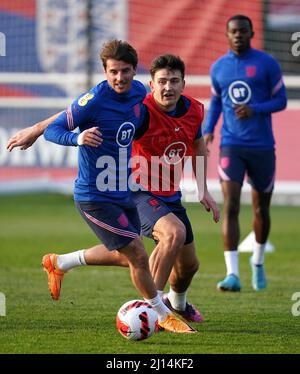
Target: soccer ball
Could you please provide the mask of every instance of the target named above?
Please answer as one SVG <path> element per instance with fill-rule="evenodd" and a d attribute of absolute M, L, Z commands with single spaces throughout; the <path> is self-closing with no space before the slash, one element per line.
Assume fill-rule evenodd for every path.
<path fill-rule="evenodd" d="M 117 314 L 116 319 L 116 324 L 117 328 L 121 335 L 127 339 L 132 340 L 137 340 L 137 341 L 146 339 L 152 335 L 156 330 L 157 332 L 158 324 L 157 314 L 154 310 L 150 304 L 142 300 L 131 300 L 122 305 Z"/>

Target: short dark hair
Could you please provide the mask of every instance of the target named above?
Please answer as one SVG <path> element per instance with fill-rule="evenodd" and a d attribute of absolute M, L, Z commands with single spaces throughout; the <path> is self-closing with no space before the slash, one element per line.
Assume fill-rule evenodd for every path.
<path fill-rule="evenodd" d="M 106 69 L 108 59 L 114 59 L 118 61 L 123 61 L 133 65 L 134 69 L 137 67 L 138 61 L 138 56 L 136 51 L 128 42 L 120 40 L 115 39 L 105 43 L 102 48 L 100 53 L 100 57 L 102 61 L 104 69 Z"/>
<path fill-rule="evenodd" d="M 248 22 L 250 26 L 251 31 L 253 31 L 253 26 L 252 22 L 250 18 L 244 15 L 235 15 L 231 17 L 230 17 L 227 22 L 227 30 L 229 25 L 229 24 L 231 21 L 240 20 L 244 21 L 248 21 Z"/>
<path fill-rule="evenodd" d="M 181 73 L 182 79 L 184 79 L 185 73 L 185 65 L 184 63 L 179 56 L 177 56 L 170 54 L 165 54 L 159 56 L 152 61 L 150 69 L 150 73 L 153 80 L 155 73 L 159 70 L 163 69 L 174 70 L 179 70 Z"/>

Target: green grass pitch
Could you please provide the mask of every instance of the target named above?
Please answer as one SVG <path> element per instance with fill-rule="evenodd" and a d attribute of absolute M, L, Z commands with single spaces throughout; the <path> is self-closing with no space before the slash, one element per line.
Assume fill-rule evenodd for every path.
<path fill-rule="evenodd" d="M 239 294 L 220 293 L 215 289 L 217 281 L 223 278 L 225 269 L 222 251 L 221 225 L 213 223 L 211 214 L 206 213 L 202 207 L 195 204 L 188 204 L 187 208 L 193 225 L 201 267 L 194 279 L 188 295 L 190 300 L 199 307 L 205 318 L 205 323 L 198 325 L 199 333 L 190 335 L 159 333 L 142 342 L 131 342 L 124 339 L 117 331 L 115 325 L 115 316 L 118 309 L 123 303 L 131 299 L 140 298 L 130 282 L 128 269 L 114 267 L 89 267 L 73 269 L 65 278 L 60 301 L 52 302 L 47 286 L 47 278 L 41 267 L 41 256 L 48 252 L 64 253 L 94 245 L 97 239 L 80 217 L 75 208 L 71 197 L 55 195 L 4 196 L 0 198 L 0 291 L 6 296 L 6 316 L 0 316 L 0 353 L 138 353 L 161 354 L 220 353 L 300 353 L 300 316 L 293 316 L 291 310 L 294 303 L 291 299 L 293 294 L 300 291 L 300 228 L 300 207 L 272 207 L 272 230 L 270 239 L 276 247 L 276 252 L 266 255 L 266 270 L 268 278 L 268 289 L 261 292 L 253 292 L 250 282 L 251 273 L 248 263 L 249 254 L 240 254 L 240 270 L 243 289 Z M 243 206 L 241 212 L 241 233 L 244 238 L 251 229 L 251 207 Z M 146 240 L 146 247 L 150 250 L 153 242 Z"/>

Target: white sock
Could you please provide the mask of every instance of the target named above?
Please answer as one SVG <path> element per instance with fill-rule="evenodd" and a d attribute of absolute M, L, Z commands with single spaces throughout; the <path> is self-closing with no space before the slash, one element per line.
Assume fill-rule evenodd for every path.
<path fill-rule="evenodd" d="M 86 262 L 84 256 L 84 251 L 86 250 L 80 250 L 78 251 L 73 252 L 66 254 L 57 256 L 57 265 L 59 269 L 63 271 L 67 271 L 75 267 L 80 266 L 86 265 Z"/>
<path fill-rule="evenodd" d="M 170 286 L 169 294 L 168 292 L 168 298 L 173 308 L 180 311 L 184 311 L 186 306 L 187 292 L 177 293 L 175 291 L 174 292 Z"/>
<path fill-rule="evenodd" d="M 145 299 L 145 301 L 149 303 L 154 309 L 157 312 L 159 321 L 164 321 L 167 317 L 167 316 L 170 312 L 170 311 L 162 301 L 159 295 L 157 293 L 157 296 L 151 299 Z"/>
<path fill-rule="evenodd" d="M 227 275 L 232 274 L 236 275 L 237 277 L 239 276 L 238 263 L 238 252 L 235 248 L 235 250 L 228 251 L 224 251 L 224 254 L 227 271 Z"/>
<path fill-rule="evenodd" d="M 258 265 L 262 265 L 264 262 L 264 255 L 265 251 L 266 243 L 262 244 L 256 242 L 256 240 L 255 239 L 254 244 L 252 260 L 253 264 Z"/>
<path fill-rule="evenodd" d="M 161 299 L 162 299 L 164 291 L 162 290 L 157 290 L 157 293 Z"/>

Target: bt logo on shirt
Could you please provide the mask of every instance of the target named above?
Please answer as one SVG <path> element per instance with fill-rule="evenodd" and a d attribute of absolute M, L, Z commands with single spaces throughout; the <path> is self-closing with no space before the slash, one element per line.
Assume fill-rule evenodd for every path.
<path fill-rule="evenodd" d="M 231 100 L 234 104 L 245 104 L 250 101 L 252 92 L 250 87 L 246 82 L 238 80 L 231 83 L 230 87 L 229 85 L 228 93 Z"/>
<path fill-rule="evenodd" d="M 116 137 L 116 141 L 119 146 L 123 148 L 126 147 L 128 147 L 131 143 L 132 142 L 135 131 L 135 129 L 134 125 L 130 122 L 124 122 L 119 128 Z"/>

